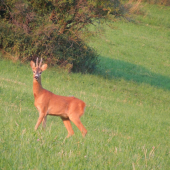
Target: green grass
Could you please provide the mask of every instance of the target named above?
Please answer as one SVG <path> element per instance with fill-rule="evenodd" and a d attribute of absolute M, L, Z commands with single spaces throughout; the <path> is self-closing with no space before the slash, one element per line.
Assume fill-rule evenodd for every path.
<path fill-rule="evenodd" d="M 32 71 L 29 65 L 25 65 L 0 59 L 0 101 L 1 105 L 0 110 L 0 169 L 62 169 L 130 169 L 153 169 L 168 170 L 170 166 L 170 78 L 170 60 L 169 56 L 170 52 L 170 29 L 167 25 L 170 18 L 170 15 L 164 15 L 170 8 L 166 6 L 166 9 L 155 6 L 150 7 L 146 6 L 145 10 L 150 14 L 144 17 L 137 16 L 138 23 L 128 23 L 124 21 L 120 21 L 110 25 L 115 28 L 113 29 L 106 25 L 104 26 L 105 32 L 99 32 L 97 37 L 91 37 L 87 44 L 96 49 L 100 57 L 101 62 L 96 74 L 91 75 L 69 74 L 53 68 L 47 69 L 42 76 L 42 83 L 45 88 L 57 94 L 64 95 L 73 95 L 85 101 L 87 105 L 85 114 L 81 119 L 88 132 L 86 137 L 82 138 L 80 131 L 73 125 L 75 133 L 73 137 L 66 139 L 67 131 L 60 118 L 47 116 L 47 127 L 45 132 L 40 128 L 35 132 L 34 127 L 38 118 L 38 113 L 33 105 L 34 101 L 32 89 Z M 160 25 L 153 22 L 151 18 L 155 21 L 157 9 L 164 19 Z"/>

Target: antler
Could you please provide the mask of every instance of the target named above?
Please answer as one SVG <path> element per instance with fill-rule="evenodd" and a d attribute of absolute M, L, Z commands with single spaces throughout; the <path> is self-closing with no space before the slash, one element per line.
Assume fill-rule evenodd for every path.
<path fill-rule="evenodd" d="M 42 65 L 42 57 L 39 64 L 38 66 L 38 58 L 37 56 L 36 63 L 36 67 L 41 67 Z"/>
<path fill-rule="evenodd" d="M 37 56 L 36 63 L 36 68 L 38 65 L 38 58 Z"/>
<path fill-rule="evenodd" d="M 41 67 L 42 63 L 42 57 L 39 64 L 39 67 Z"/>

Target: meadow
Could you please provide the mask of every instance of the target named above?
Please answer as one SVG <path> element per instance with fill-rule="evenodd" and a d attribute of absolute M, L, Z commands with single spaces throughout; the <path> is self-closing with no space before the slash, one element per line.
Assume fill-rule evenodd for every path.
<path fill-rule="evenodd" d="M 34 105 L 34 99 L 32 89 L 32 71 L 29 64 L 16 63 L 0 58 L 0 155 L 0 169 L 6 170 L 13 169 L 32 169 L 36 170 L 47 169 L 100 169 L 128 169 L 139 170 L 143 169 L 164 170 L 168 170 L 170 166 L 170 57 L 170 7 L 143 4 L 143 9 L 146 15 L 135 15 L 131 23 L 125 19 L 119 21 L 102 25 L 102 31 L 98 30 L 97 34 L 86 41 L 89 46 L 94 48 L 100 56 L 100 63 L 95 74 L 68 73 L 56 68 L 48 68 L 42 75 L 42 86 L 58 95 L 75 96 L 85 101 L 87 106 L 85 113 L 80 119 L 89 132 L 84 139 L 77 127 L 72 123 L 75 133 L 74 137 L 66 138 L 67 131 L 63 123 L 59 117 L 47 116 L 47 126 L 44 132 L 41 127 L 35 132 L 34 127 L 38 118 L 38 113 Z"/>

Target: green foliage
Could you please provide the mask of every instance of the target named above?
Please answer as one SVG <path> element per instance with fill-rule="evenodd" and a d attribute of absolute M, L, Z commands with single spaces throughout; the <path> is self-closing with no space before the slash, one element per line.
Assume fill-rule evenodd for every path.
<path fill-rule="evenodd" d="M 128 2 L 131 2 L 129 3 L 136 2 L 146 2 L 150 4 L 164 5 L 169 6 L 170 5 L 170 1 L 168 0 L 132 0 Z M 122 0 L 126 2 L 129 0 Z"/>
<path fill-rule="evenodd" d="M 154 4 L 165 5 L 169 6 L 170 5 L 170 1 L 168 0 L 142 0 L 142 2 L 146 2 L 150 4 Z"/>
<path fill-rule="evenodd" d="M 88 72 L 92 72 L 95 68 L 98 63 L 98 56 L 92 49 L 85 45 L 81 39 L 81 35 L 86 33 L 84 28 L 88 25 L 92 24 L 94 20 L 105 18 L 108 18 L 109 14 L 116 15 L 120 15 L 119 7 L 120 5 L 119 1 L 103 1 L 95 0 L 91 1 L 73 0 L 59 0 L 61 1 L 37 0 L 33 1 L 23 0 L 19 1 L 15 0 L 12 1 L 8 0 L 2 0 L 0 6 L 4 13 L 1 15 L 0 24 L 0 46 L 4 53 L 8 53 L 13 56 L 15 60 L 19 59 L 23 62 L 29 60 L 35 60 L 36 57 L 41 57 L 51 65 L 59 64 L 58 65 L 67 67 L 68 64 L 72 66 L 74 71 Z"/>

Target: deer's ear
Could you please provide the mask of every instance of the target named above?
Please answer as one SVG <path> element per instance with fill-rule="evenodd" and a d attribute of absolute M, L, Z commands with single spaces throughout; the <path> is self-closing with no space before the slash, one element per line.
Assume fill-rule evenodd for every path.
<path fill-rule="evenodd" d="M 42 70 L 43 71 L 47 69 L 47 64 L 43 64 L 41 68 Z"/>
<path fill-rule="evenodd" d="M 34 69 L 35 68 L 35 64 L 32 60 L 30 63 L 31 68 Z"/>

